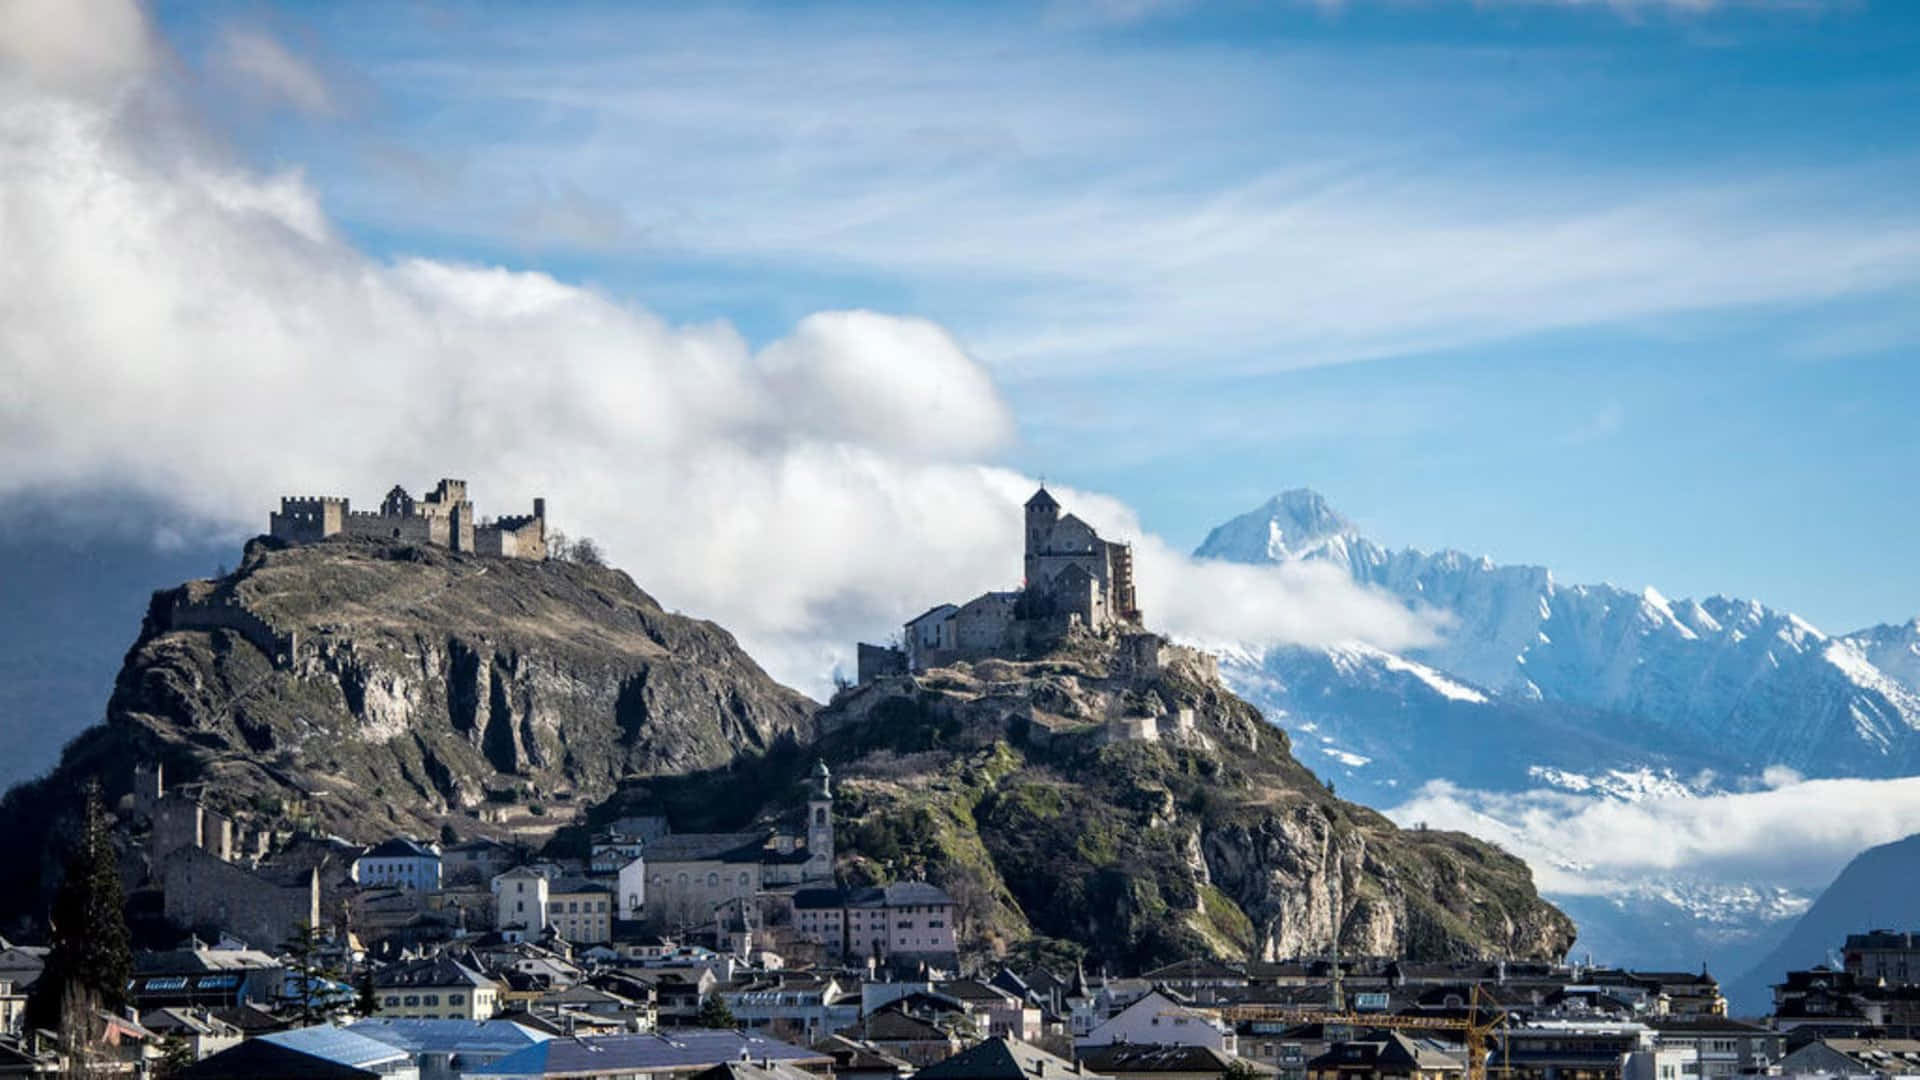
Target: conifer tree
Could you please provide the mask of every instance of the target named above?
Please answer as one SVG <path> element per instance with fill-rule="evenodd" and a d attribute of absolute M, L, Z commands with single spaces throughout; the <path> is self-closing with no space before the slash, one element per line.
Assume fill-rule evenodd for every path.
<path fill-rule="evenodd" d="M 130 939 L 113 838 L 113 826 L 97 781 L 87 783 L 81 828 L 65 861 L 63 881 L 55 895 L 49 917 L 51 935 L 50 948 L 41 978 L 36 982 L 31 1007 L 33 1024 L 49 1028 L 60 1028 L 80 1018 L 65 1016 L 74 1002 L 83 1001 L 117 1012 L 126 1006 L 132 971 Z"/>
<path fill-rule="evenodd" d="M 711 993 L 704 999 L 695 1021 L 700 1027 L 715 1029 L 730 1029 L 738 1027 L 738 1021 L 725 1000 L 717 993 Z"/>
<path fill-rule="evenodd" d="M 367 968 L 361 972 L 357 988 L 355 1010 L 357 1014 L 363 1017 L 372 1017 L 379 1011 L 379 1002 L 371 968 Z"/>

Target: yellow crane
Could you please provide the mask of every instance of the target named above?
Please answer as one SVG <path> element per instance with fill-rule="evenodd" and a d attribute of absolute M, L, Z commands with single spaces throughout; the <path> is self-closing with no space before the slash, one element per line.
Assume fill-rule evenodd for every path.
<path fill-rule="evenodd" d="M 1396 1015 L 1385 1013 L 1364 1013 L 1315 1007 L 1262 1004 L 1239 1004 L 1220 1006 L 1217 1010 L 1222 1020 L 1233 1023 L 1243 1020 L 1276 1020 L 1289 1023 L 1335 1025 L 1374 1029 L 1454 1031 L 1463 1033 L 1467 1048 L 1466 1080 L 1486 1080 L 1487 1038 L 1505 1026 L 1507 1018 L 1477 982 L 1472 989 L 1467 1018 Z M 1483 1020 L 1480 1006 L 1483 998 L 1494 1014 Z"/>

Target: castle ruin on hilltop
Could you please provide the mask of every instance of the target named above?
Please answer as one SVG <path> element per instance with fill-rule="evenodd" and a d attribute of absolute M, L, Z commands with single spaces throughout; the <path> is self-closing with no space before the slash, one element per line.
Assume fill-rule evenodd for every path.
<path fill-rule="evenodd" d="M 862 684 L 883 675 L 921 672 L 959 661 L 1017 654 L 1046 647 L 1081 629 L 1097 634 L 1142 635 L 1142 617 L 1136 599 L 1131 545 L 1101 538 L 1092 527 L 1071 513 L 1062 515 L 1059 502 L 1042 486 L 1025 504 L 1024 584 L 1019 590 L 988 592 L 963 604 L 942 603 L 904 624 L 901 646 L 858 645 L 858 678 Z"/>
<path fill-rule="evenodd" d="M 313 543 L 337 536 L 376 538 L 447 547 L 451 550 L 489 556 L 538 560 L 546 558 L 546 499 L 534 498 L 532 515 L 507 516 L 492 520 L 477 520 L 463 480 L 442 478 L 431 492 L 417 500 L 398 484 L 387 493 L 378 512 L 352 511 L 348 498 L 336 496 L 283 496 L 279 512 L 270 513 L 269 532 L 274 538 L 293 543 Z"/>

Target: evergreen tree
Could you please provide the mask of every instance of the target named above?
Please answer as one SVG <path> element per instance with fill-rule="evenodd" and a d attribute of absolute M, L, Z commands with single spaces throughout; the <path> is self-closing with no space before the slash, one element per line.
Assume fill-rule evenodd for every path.
<path fill-rule="evenodd" d="M 153 1065 L 151 1073 L 153 1080 L 168 1080 L 194 1064 L 196 1060 L 192 1046 L 183 1038 L 177 1035 L 170 1035 L 160 1042 L 160 1055 Z"/>
<path fill-rule="evenodd" d="M 286 969 L 298 979 L 297 1003 L 301 1024 L 308 1025 L 319 1023 L 338 1003 L 330 999 L 330 990 L 326 984 L 339 979 L 339 973 L 326 965 L 320 955 L 327 940 L 323 929 L 302 922 L 283 946 L 288 958 Z"/>
<path fill-rule="evenodd" d="M 717 993 L 710 993 L 703 1001 L 695 1022 L 702 1028 L 731 1029 L 738 1027 L 737 1020 L 725 1000 Z"/>
<path fill-rule="evenodd" d="M 377 991 L 374 984 L 372 970 L 369 968 L 362 971 L 357 986 L 355 1012 L 362 1017 L 370 1017 L 376 1014 L 379 1007 Z"/>
<path fill-rule="evenodd" d="M 119 1011 L 126 1006 L 132 971 L 130 939 L 113 838 L 113 823 L 106 809 L 97 780 L 87 783 L 81 829 L 66 859 L 62 882 L 53 900 L 49 917 L 51 940 L 45 966 L 30 1002 L 30 1020 L 35 1026 L 56 1029 L 71 1027 L 69 1013 L 83 1007 Z"/>

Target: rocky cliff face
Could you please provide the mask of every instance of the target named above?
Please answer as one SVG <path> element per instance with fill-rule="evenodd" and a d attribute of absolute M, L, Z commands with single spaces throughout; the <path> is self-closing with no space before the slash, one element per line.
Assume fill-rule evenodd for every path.
<path fill-rule="evenodd" d="M 1318 953 L 1337 939 L 1348 952 L 1428 958 L 1490 956 L 1559 957 L 1574 940 L 1571 920 L 1539 898 L 1523 862 L 1462 834 L 1400 829 L 1369 809 L 1340 801 L 1291 756 L 1286 737 L 1219 682 L 1209 662 L 1183 650 L 1166 649 L 1159 664 L 1139 664 L 1099 643 L 1085 642 L 1040 662 L 990 661 L 886 680 L 845 693 L 822 714 L 818 750 L 835 764 L 846 836 L 856 851 L 842 862 L 854 878 L 924 873 L 960 897 L 978 946 L 1007 947 L 1030 935 L 1085 942 L 1099 959 L 1129 969 L 1200 952 L 1239 959 Z"/>
<path fill-rule="evenodd" d="M 667 612 L 620 571 L 562 563 L 477 558 L 436 548 L 350 541 L 286 548 L 256 540 L 234 574 L 157 593 L 118 678 L 105 723 L 76 739 L 51 777 L 8 795 L 9 820 L 24 823 L 12 844 L 30 853 L 82 776 L 98 776 L 112 796 L 128 791 L 134 762 L 161 761 L 170 785 L 204 782 L 207 802 L 253 825 L 304 826 L 363 840 L 403 831 L 430 838 L 449 822 L 463 835 L 503 833 L 511 826 L 559 824 L 627 779 L 717 766 L 811 735 L 815 703 L 771 680 L 722 628 Z M 18 901 L 29 909 L 36 889 L 23 882 Z"/>

